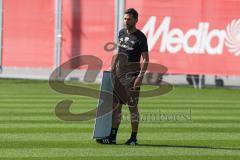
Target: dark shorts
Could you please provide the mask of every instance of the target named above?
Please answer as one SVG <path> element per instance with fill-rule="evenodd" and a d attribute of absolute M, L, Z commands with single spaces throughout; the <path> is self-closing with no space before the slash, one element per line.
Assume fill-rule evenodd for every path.
<path fill-rule="evenodd" d="M 123 104 L 127 104 L 130 106 L 136 106 L 138 103 L 140 88 L 140 87 L 133 89 L 133 86 L 136 78 L 138 74 L 120 76 L 120 77 L 115 74 L 112 74 L 113 84 L 113 103 Z"/>

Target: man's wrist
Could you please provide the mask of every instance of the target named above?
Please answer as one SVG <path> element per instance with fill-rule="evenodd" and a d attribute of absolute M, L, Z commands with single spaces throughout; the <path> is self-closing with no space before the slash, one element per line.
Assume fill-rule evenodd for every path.
<path fill-rule="evenodd" d="M 144 76 L 144 74 L 140 74 L 139 73 L 138 78 L 143 78 Z"/>

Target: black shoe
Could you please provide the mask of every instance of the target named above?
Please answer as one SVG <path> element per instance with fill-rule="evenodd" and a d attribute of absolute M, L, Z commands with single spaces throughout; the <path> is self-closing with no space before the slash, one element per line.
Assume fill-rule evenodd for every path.
<path fill-rule="evenodd" d="M 135 139 L 128 139 L 127 142 L 124 143 L 127 145 L 138 145 L 137 140 Z"/>
<path fill-rule="evenodd" d="M 102 139 L 96 139 L 96 142 L 102 144 L 116 144 L 116 139 L 111 139 L 110 137 L 106 137 Z"/>

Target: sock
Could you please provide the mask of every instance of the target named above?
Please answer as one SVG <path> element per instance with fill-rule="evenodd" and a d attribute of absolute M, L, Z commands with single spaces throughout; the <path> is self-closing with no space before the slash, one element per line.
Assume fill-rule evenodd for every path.
<path fill-rule="evenodd" d="M 116 139 L 118 128 L 111 128 L 110 138 L 112 139 Z"/>
<path fill-rule="evenodd" d="M 131 138 L 129 139 L 136 140 L 137 140 L 137 132 L 132 132 L 131 134 Z"/>

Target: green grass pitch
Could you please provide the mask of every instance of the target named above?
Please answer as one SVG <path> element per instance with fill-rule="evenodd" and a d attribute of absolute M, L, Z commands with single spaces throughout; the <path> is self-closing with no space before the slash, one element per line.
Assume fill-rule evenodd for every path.
<path fill-rule="evenodd" d="M 78 160 L 86 159 L 107 160 L 109 159 L 120 160 L 134 159 L 139 160 L 147 159 L 178 160 L 204 160 L 239 159 L 240 155 L 240 90 L 236 90 L 216 88 L 194 89 L 190 87 L 176 87 L 169 93 L 165 95 L 140 99 L 139 106 L 141 115 L 138 138 L 140 146 L 126 146 L 122 144 L 129 138 L 131 130 L 128 115 L 128 110 L 125 106 L 123 113 L 123 121 L 120 127 L 117 141 L 118 145 L 104 145 L 96 144 L 92 137 L 94 120 L 79 122 L 67 122 L 59 120 L 54 111 L 56 104 L 62 100 L 67 99 L 74 101 L 71 111 L 74 113 L 80 113 L 96 107 L 97 99 L 86 97 L 60 94 L 50 88 L 47 81 L 11 80 L 2 79 L 0 82 L 0 159 L 9 160 Z M 99 85 L 90 85 L 89 87 L 99 88 Z M 153 87 L 143 87 L 143 89 L 150 89 Z"/>

